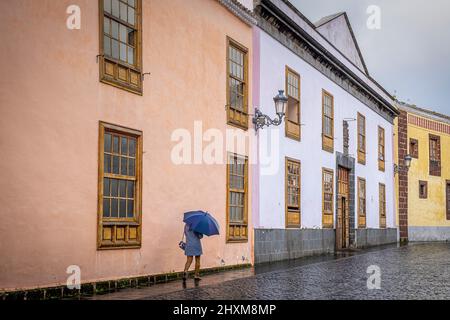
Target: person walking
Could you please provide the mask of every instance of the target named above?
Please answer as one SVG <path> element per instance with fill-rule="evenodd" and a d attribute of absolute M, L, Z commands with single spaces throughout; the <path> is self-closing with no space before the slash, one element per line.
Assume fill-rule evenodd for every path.
<path fill-rule="evenodd" d="M 189 225 L 185 224 L 184 232 L 186 240 L 185 255 L 187 259 L 184 270 L 183 277 L 183 281 L 187 281 L 187 274 L 195 256 L 195 274 L 194 278 L 197 282 L 201 280 L 200 275 L 200 260 L 202 253 L 203 255 L 201 241 L 203 235 L 197 232 L 193 231 Z"/>

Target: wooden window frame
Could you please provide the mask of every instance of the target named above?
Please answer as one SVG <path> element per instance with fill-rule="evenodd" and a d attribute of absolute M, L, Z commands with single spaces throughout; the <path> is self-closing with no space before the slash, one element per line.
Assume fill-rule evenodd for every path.
<path fill-rule="evenodd" d="M 228 153 L 227 158 L 228 159 L 226 169 L 226 188 L 227 192 L 226 197 L 226 243 L 247 243 L 249 238 L 248 213 L 248 157 L 239 155 L 234 153 Z M 242 223 L 230 223 L 230 211 L 229 213 L 230 205 L 230 192 L 234 191 L 230 187 L 230 166 L 231 168 L 230 159 L 231 157 L 235 157 L 243 161 L 244 161 L 244 190 L 239 189 L 239 192 L 244 192 L 244 218 Z M 238 228 L 239 236 L 231 235 L 230 232 L 236 233 L 236 228 Z"/>
<path fill-rule="evenodd" d="M 334 174 L 334 170 L 326 168 L 322 168 L 322 228 L 327 229 L 332 229 L 334 226 Z M 332 187 L 331 198 L 331 206 L 332 210 L 331 213 L 326 213 L 325 210 L 325 190 L 324 186 L 325 180 L 325 175 L 327 174 L 331 175 L 332 180 L 331 183 Z"/>
<path fill-rule="evenodd" d="M 233 126 L 237 127 L 244 130 L 248 130 L 248 126 L 249 90 L 249 61 L 248 54 L 250 50 L 238 42 L 227 36 L 226 41 L 226 100 L 227 120 L 227 124 Z M 244 86 L 243 111 L 232 107 L 231 104 L 231 97 L 230 78 L 232 77 L 239 81 L 242 79 L 237 79 L 230 74 L 230 54 L 229 56 L 230 47 L 233 47 L 244 54 L 244 80 L 243 82 Z"/>
<path fill-rule="evenodd" d="M 441 151 L 440 136 L 429 134 L 429 175 L 434 176 L 441 176 Z M 438 159 L 432 159 L 432 141 L 436 141 L 436 145 L 437 149 L 436 151 Z"/>
<path fill-rule="evenodd" d="M 121 24 L 132 27 L 121 20 L 109 14 L 104 12 L 104 0 L 99 0 L 99 45 L 100 53 L 98 58 L 100 71 L 99 76 L 100 82 L 122 89 L 135 94 L 142 95 L 143 93 L 143 79 L 142 72 L 143 68 L 142 39 L 142 0 L 136 0 L 136 11 L 135 26 L 132 28 L 136 30 L 135 65 L 132 65 L 124 62 L 111 56 L 106 56 L 104 48 L 104 19 L 105 15 L 109 18 L 113 20 L 121 21 Z"/>
<path fill-rule="evenodd" d="M 365 116 L 358 112 L 357 115 L 357 153 L 358 163 L 364 165 L 366 164 L 366 150 L 367 146 L 366 125 L 366 120 Z M 361 122 L 362 120 L 364 124 L 363 132 L 360 132 Z M 363 149 L 360 148 L 361 143 L 361 139 L 363 143 Z"/>
<path fill-rule="evenodd" d="M 387 226 L 386 219 L 387 221 L 387 214 L 386 209 L 387 211 L 386 196 L 386 185 L 381 183 L 379 185 L 379 213 L 380 225 L 380 229 L 385 229 Z"/>
<path fill-rule="evenodd" d="M 286 229 L 297 229 L 301 228 L 301 161 L 296 159 L 286 157 L 285 160 L 285 225 Z M 299 166 L 299 180 L 298 203 L 298 212 L 296 212 L 297 210 L 290 209 L 288 205 L 288 164 L 291 163 Z M 289 224 L 289 215 L 290 213 L 294 214 L 298 213 L 299 217 L 298 222 L 299 220 L 298 224 Z"/>
<path fill-rule="evenodd" d="M 287 66 L 285 68 L 285 89 L 286 95 L 289 99 L 293 99 L 296 103 L 298 110 L 298 114 L 297 123 L 293 122 L 288 119 L 289 109 L 289 102 L 287 105 L 286 114 L 285 129 L 285 133 L 286 137 L 290 138 L 297 141 L 301 141 L 301 79 L 300 74 L 295 71 Z M 289 83 L 288 79 L 290 73 L 292 75 L 298 79 L 297 83 L 298 89 L 298 98 L 289 95 Z"/>
<path fill-rule="evenodd" d="M 358 215 L 357 213 L 358 219 L 358 228 L 366 228 L 367 224 L 367 184 L 365 179 L 360 177 L 358 177 L 357 193 L 358 205 Z M 364 186 L 364 198 L 360 198 L 360 190 L 363 184 Z M 364 214 L 361 214 L 361 207 L 363 200 L 364 202 Z"/>
<path fill-rule="evenodd" d="M 324 89 L 322 89 L 322 150 L 332 153 L 334 153 L 334 96 L 330 93 Z M 331 111 L 332 115 L 331 120 L 331 136 L 326 134 L 325 133 L 325 96 L 329 96 L 331 100 Z"/>
<path fill-rule="evenodd" d="M 99 144 L 98 185 L 98 223 L 97 250 L 116 249 L 127 249 L 140 248 L 142 241 L 141 235 L 142 225 L 142 180 L 143 132 L 111 124 L 104 122 L 99 122 Z M 104 139 L 105 133 L 117 134 L 123 136 L 136 138 L 135 173 L 134 206 L 134 218 L 103 218 L 103 200 L 104 178 L 110 178 L 121 179 L 122 176 L 118 174 L 108 174 L 104 173 Z M 118 239 L 118 232 L 124 233 L 124 240 Z M 104 238 L 107 234 L 111 235 L 109 240 Z"/>
<path fill-rule="evenodd" d="M 410 137 L 409 146 L 409 155 L 413 158 L 418 159 L 419 157 L 419 142 L 417 139 L 411 138 Z"/>
<path fill-rule="evenodd" d="M 428 182 L 426 181 L 419 180 L 419 199 L 427 199 L 428 197 Z M 422 191 L 422 186 L 424 191 L 423 193 Z"/>
<path fill-rule="evenodd" d="M 386 149 L 385 142 L 386 142 L 385 137 L 385 129 L 380 126 L 378 126 L 378 153 L 377 151 L 378 157 L 378 169 L 383 172 L 385 171 L 385 166 L 386 152 L 385 154 Z M 382 150 L 381 154 L 380 153 L 380 149 L 382 149 Z M 380 155 L 383 157 L 381 159 Z"/>

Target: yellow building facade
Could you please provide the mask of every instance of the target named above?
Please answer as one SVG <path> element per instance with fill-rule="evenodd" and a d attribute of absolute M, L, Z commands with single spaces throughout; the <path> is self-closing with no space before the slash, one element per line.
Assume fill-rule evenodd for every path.
<path fill-rule="evenodd" d="M 403 103 L 398 103 L 400 114 L 395 124 L 395 139 L 396 181 L 397 221 L 399 227 L 401 241 L 443 241 L 450 240 L 450 117 Z M 410 165 L 404 160 L 410 158 Z"/>

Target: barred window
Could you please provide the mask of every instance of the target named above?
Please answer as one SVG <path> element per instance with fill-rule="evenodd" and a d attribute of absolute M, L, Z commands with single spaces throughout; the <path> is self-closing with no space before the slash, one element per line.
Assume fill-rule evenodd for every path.
<path fill-rule="evenodd" d="M 228 124 L 235 125 L 244 129 L 248 128 L 248 86 L 247 82 L 248 74 L 247 49 L 228 37 L 227 56 L 228 79 L 227 82 L 227 118 Z"/>
<path fill-rule="evenodd" d="M 333 202 L 334 192 L 334 174 L 333 170 L 323 169 L 322 174 L 322 188 L 323 196 L 322 194 L 323 203 L 322 201 L 323 215 L 323 228 L 333 228 L 333 206 L 334 200 Z"/>
<path fill-rule="evenodd" d="M 227 173 L 227 177 L 228 181 L 227 186 L 228 199 L 227 202 L 227 213 L 228 211 L 227 220 L 228 220 L 227 227 L 228 228 L 227 235 L 227 241 L 248 241 L 248 220 L 247 195 L 248 173 L 248 162 L 247 158 L 233 154 L 229 154 L 228 158 Z"/>
<path fill-rule="evenodd" d="M 141 20 L 141 0 L 99 0 L 103 23 L 101 25 L 102 40 L 100 45 L 101 49 L 101 60 L 100 67 L 101 81 L 124 89 L 136 93 L 142 94 L 141 64 Z"/>
<path fill-rule="evenodd" d="M 286 132 L 286 136 L 300 141 L 300 76 L 294 71 L 286 66 L 286 89 L 288 100 L 287 108 L 286 113 L 286 126 L 285 124 Z"/>
<path fill-rule="evenodd" d="M 113 125 L 100 123 L 100 158 L 99 169 L 100 173 L 99 190 L 99 248 L 122 247 L 130 246 L 135 247 L 140 245 L 141 197 L 141 169 L 140 165 L 141 153 L 141 132 L 123 128 Z"/>
<path fill-rule="evenodd" d="M 439 136 L 431 135 L 430 133 L 429 138 L 429 174 L 435 176 L 440 176 L 441 174 L 441 158 L 440 149 L 441 151 L 440 142 L 440 138 Z"/>
<path fill-rule="evenodd" d="M 300 202 L 301 189 L 300 184 L 300 162 L 296 160 L 290 159 L 286 159 L 286 175 L 285 179 L 286 183 L 285 189 L 286 197 L 286 227 L 291 228 L 299 228 L 301 224 L 300 215 L 300 211 L 301 207 Z"/>

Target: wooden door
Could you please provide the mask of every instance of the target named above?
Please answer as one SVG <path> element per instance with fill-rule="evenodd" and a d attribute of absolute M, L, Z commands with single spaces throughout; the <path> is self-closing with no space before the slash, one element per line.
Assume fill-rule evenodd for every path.
<path fill-rule="evenodd" d="M 338 250 L 348 248 L 349 244 L 349 184 L 349 170 L 344 168 L 338 168 L 338 203 L 336 231 L 336 247 Z"/>
<path fill-rule="evenodd" d="M 450 180 L 447 180 L 446 183 L 446 219 L 449 220 L 450 220 Z"/>

